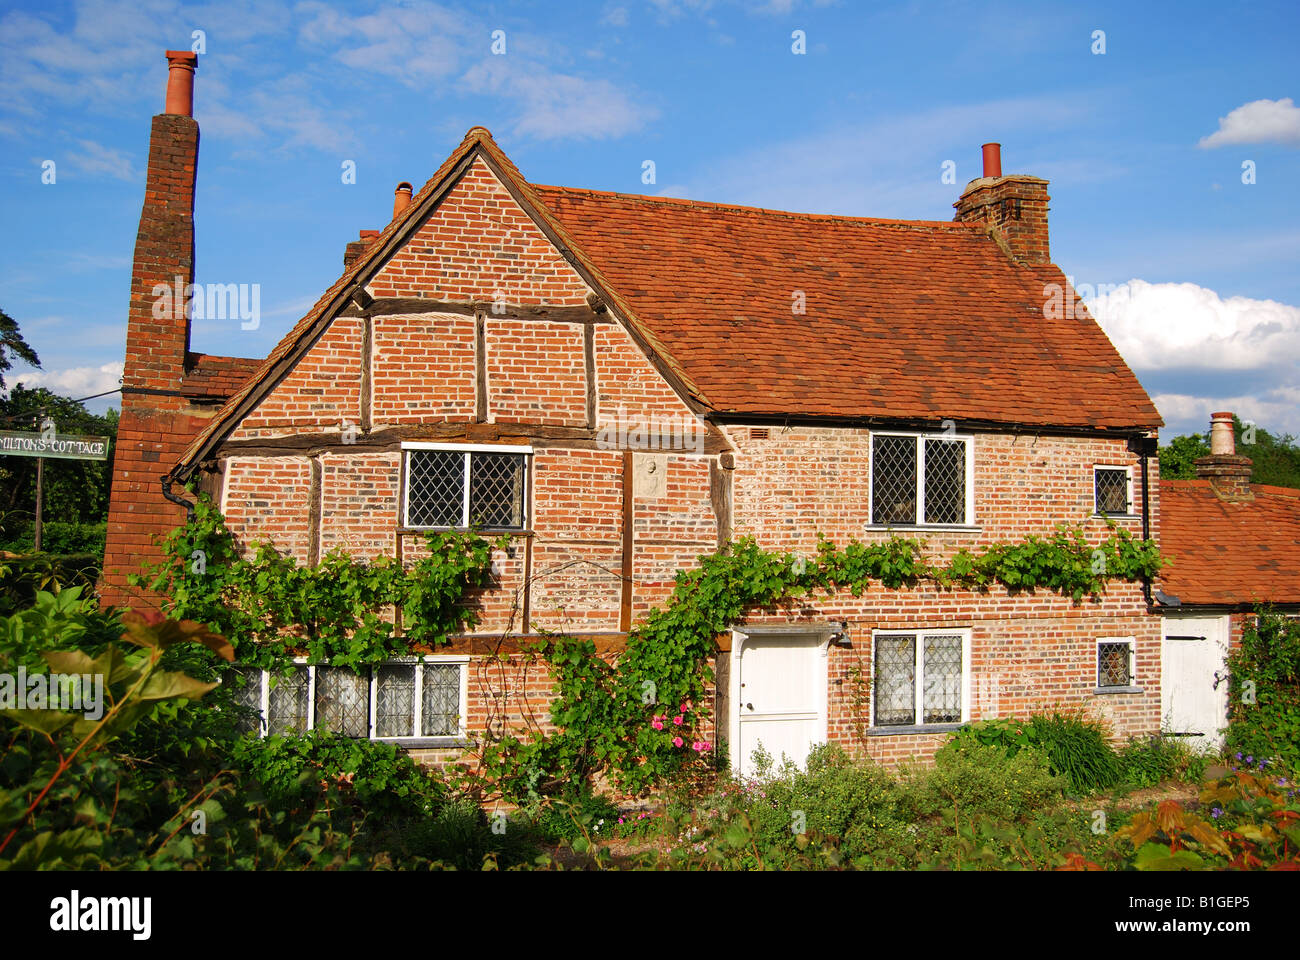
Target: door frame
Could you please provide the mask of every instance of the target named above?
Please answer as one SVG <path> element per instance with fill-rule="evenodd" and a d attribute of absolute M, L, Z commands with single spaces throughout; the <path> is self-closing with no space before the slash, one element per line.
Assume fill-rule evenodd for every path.
<path fill-rule="evenodd" d="M 817 724 L 818 742 L 826 742 L 828 738 L 828 694 L 829 680 L 828 657 L 830 643 L 836 631 L 835 625 L 829 623 L 805 624 L 772 624 L 737 626 L 731 628 L 731 659 L 728 682 L 728 753 L 731 771 L 739 776 L 741 768 L 741 759 L 738 753 L 740 741 L 740 687 L 743 673 L 742 656 L 746 641 L 785 637 L 804 638 L 820 638 L 815 650 L 816 662 L 814 671 L 816 680 L 814 707 L 818 717 Z"/>
<path fill-rule="evenodd" d="M 1222 746 L 1224 731 L 1227 727 L 1228 685 L 1226 678 L 1226 659 L 1231 650 L 1232 625 L 1230 612 L 1222 609 L 1216 610 L 1175 609 L 1161 612 L 1160 650 L 1160 721 L 1162 734 L 1167 717 L 1165 707 L 1166 696 L 1169 690 L 1166 658 L 1168 637 L 1187 635 L 1176 626 L 1188 620 L 1215 621 L 1218 625 L 1217 636 L 1207 636 L 1207 640 L 1215 645 L 1222 658 L 1209 681 L 1214 684 L 1213 691 L 1218 725 L 1206 732 L 1204 738 L 1187 737 L 1194 747 L 1197 741 L 1217 747 Z"/>

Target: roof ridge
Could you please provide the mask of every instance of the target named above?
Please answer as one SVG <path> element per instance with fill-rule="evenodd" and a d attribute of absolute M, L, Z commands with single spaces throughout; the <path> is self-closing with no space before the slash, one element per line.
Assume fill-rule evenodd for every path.
<path fill-rule="evenodd" d="M 821 214 L 684 198 L 646 195 L 548 184 L 530 184 L 534 190 L 555 191 L 599 197 L 611 197 L 647 203 L 730 210 L 791 218 L 888 226 L 913 227 L 934 227 L 979 233 L 981 224 L 956 221 L 865 217 L 834 214 Z"/>

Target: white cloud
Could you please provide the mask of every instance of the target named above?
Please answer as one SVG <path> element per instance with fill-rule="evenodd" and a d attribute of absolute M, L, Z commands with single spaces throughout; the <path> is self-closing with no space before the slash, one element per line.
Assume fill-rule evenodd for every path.
<path fill-rule="evenodd" d="M 124 151 L 107 147 L 93 140 L 82 139 L 78 141 L 82 150 L 68 155 L 66 162 L 72 169 L 93 177 L 102 175 L 128 181 L 135 180 L 137 175 L 132 157 Z"/>
<path fill-rule="evenodd" d="M 1256 395 L 1234 395 L 1212 394 L 1200 396 L 1191 394 L 1175 393 L 1158 394 L 1152 398 L 1166 424 L 1161 436 L 1166 439 L 1185 434 L 1202 434 L 1209 429 L 1211 412 L 1231 411 L 1244 421 L 1250 421 L 1272 433 L 1300 436 L 1300 386 L 1279 386 L 1262 391 Z M 1238 451 L 1249 456 L 1249 450 Z"/>
<path fill-rule="evenodd" d="M 607 7 L 600 20 L 601 24 L 616 27 L 624 27 L 628 25 L 629 21 L 629 13 L 626 7 L 620 6 Z"/>
<path fill-rule="evenodd" d="M 22 383 L 26 388 L 44 387 L 56 393 L 76 399 L 118 389 L 125 365 L 120 361 L 103 364 L 97 367 L 91 366 L 72 367 L 61 370 L 36 371 L 19 375 L 11 375 L 10 380 L 16 383 Z"/>
<path fill-rule="evenodd" d="M 516 105 L 515 135 L 545 139 L 594 139 L 615 138 L 640 129 L 659 114 L 655 108 L 639 104 L 608 80 L 584 78 L 553 72 L 544 67 L 502 57 L 491 57 L 470 68 L 462 79 L 462 85 L 468 92 L 504 97 Z"/>
<path fill-rule="evenodd" d="M 1300 107 L 1296 106 L 1291 98 L 1283 98 L 1275 101 L 1263 99 L 1247 103 L 1234 109 L 1225 117 L 1219 118 L 1219 130 L 1199 141 L 1200 148 L 1213 148 L 1231 144 L 1266 143 L 1277 143 L 1287 145 L 1300 145 Z"/>
<path fill-rule="evenodd" d="M 1221 298 L 1215 291 L 1190 283 L 1150 283 L 1135 279 L 1102 296 L 1086 297 L 1087 305 L 1126 361 L 1137 371 L 1193 369 L 1244 371 L 1300 362 L 1300 307 L 1275 301 L 1237 297 Z"/>

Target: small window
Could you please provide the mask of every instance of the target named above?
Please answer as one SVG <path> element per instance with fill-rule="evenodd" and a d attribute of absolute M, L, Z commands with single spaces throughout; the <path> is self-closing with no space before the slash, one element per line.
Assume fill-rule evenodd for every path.
<path fill-rule="evenodd" d="M 971 488 L 973 472 L 971 437 L 876 434 L 872 437 L 871 488 L 871 523 L 884 526 L 913 525 L 970 525 L 973 521 Z"/>
<path fill-rule="evenodd" d="M 920 724 L 960 723 L 968 719 L 966 680 L 968 653 L 968 633 L 964 631 L 884 633 L 875 635 L 874 686 L 874 722 L 876 726 L 908 726 Z"/>
<path fill-rule="evenodd" d="M 1097 688 L 1134 687 L 1134 643 L 1132 638 L 1105 638 L 1097 642 Z"/>
<path fill-rule="evenodd" d="M 270 675 L 258 669 L 239 670 L 244 682 L 235 692 L 236 701 L 264 719 L 260 724 L 256 715 L 243 725 L 243 732 L 260 736 L 301 734 L 314 729 L 330 730 L 354 738 L 406 740 L 457 737 L 465 735 L 463 708 L 467 660 L 402 659 L 378 664 L 359 673 L 347 667 L 296 665 L 291 673 Z"/>
<path fill-rule="evenodd" d="M 521 448 L 494 448 L 456 449 L 434 444 L 411 444 L 405 451 L 405 497 L 403 526 L 414 529 L 484 528 L 520 530 L 526 527 L 526 483 L 528 450 Z"/>
<path fill-rule="evenodd" d="M 1098 466 L 1094 468 L 1095 504 L 1095 511 L 1098 516 L 1128 516 L 1132 514 L 1132 484 L 1130 467 L 1108 467 Z"/>

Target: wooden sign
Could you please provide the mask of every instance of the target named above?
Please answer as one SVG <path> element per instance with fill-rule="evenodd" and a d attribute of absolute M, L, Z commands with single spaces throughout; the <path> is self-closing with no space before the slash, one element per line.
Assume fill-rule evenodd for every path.
<path fill-rule="evenodd" d="M 110 438 L 100 436 L 60 435 L 50 431 L 40 433 L 0 431 L 0 455 L 8 455 L 56 459 L 107 460 Z"/>

